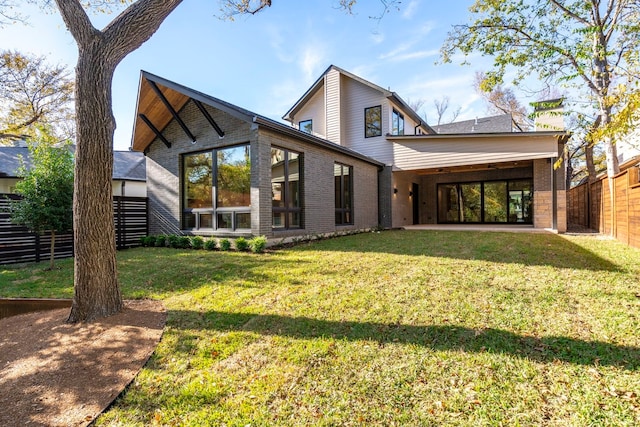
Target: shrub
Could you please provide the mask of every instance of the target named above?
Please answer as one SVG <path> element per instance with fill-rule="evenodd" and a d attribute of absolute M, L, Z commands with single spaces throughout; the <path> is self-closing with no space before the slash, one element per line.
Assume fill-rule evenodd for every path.
<path fill-rule="evenodd" d="M 170 235 L 167 237 L 168 245 L 169 247 L 174 248 L 179 248 L 179 236 L 175 235 Z"/>
<path fill-rule="evenodd" d="M 267 242 L 267 238 L 264 236 L 256 236 L 249 241 L 249 246 L 252 252 L 257 253 L 261 253 L 265 250 Z"/>
<path fill-rule="evenodd" d="M 157 235 L 155 241 L 155 246 L 158 247 L 164 247 L 166 246 L 166 242 L 167 236 L 163 235 Z"/>
<path fill-rule="evenodd" d="M 231 243 L 229 239 L 225 238 L 224 238 L 220 240 L 219 243 L 220 250 L 225 251 L 226 251 L 230 250 L 231 246 Z"/>
<path fill-rule="evenodd" d="M 155 246 L 156 238 L 156 236 L 147 236 L 145 237 L 144 238 L 144 246 L 152 247 Z"/>
<path fill-rule="evenodd" d="M 190 238 L 190 244 L 191 248 L 196 249 L 202 249 L 204 245 L 204 239 L 200 236 L 193 236 L 191 237 Z"/>
<path fill-rule="evenodd" d="M 189 248 L 191 244 L 191 240 L 189 236 L 179 236 L 178 239 L 178 248 L 185 249 Z"/>
<path fill-rule="evenodd" d="M 212 251 L 216 249 L 217 248 L 216 241 L 215 239 L 209 239 L 204 242 L 204 249 L 210 251 Z"/>
<path fill-rule="evenodd" d="M 249 245 L 248 241 L 243 237 L 240 237 L 235 240 L 235 246 L 236 250 L 241 251 L 245 251 L 248 249 Z"/>

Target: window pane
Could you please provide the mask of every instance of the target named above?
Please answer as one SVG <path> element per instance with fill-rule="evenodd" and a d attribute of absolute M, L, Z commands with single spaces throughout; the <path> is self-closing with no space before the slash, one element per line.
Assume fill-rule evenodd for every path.
<path fill-rule="evenodd" d="M 457 186 L 453 183 L 448 185 L 438 185 L 438 222 L 459 222 L 458 209 L 458 197 Z"/>
<path fill-rule="evenodd" d="M 481 186 L 478 182 L 473 184 L 461 184 L 460 187 L 462 195 L 461 199 L 462 203 L 461 216 L 461 222 L 481 222 Z"/>
<path fill-rule="evenodd" d="M 484 185 L 484 222 L 507 222 L 507 199 L 506 197 L 507 185 L 506 181 L 502 181 L 498 182 L 486 182 Z"/>
<path fill-rule="evenodd" d="M 183 218 L 183 228 L 187 229 L 191 229 L 196 227 L 196 215 L 193 213 L 188 212 L 190 213 L 184 213 Z"/>
<path fill-rule="evenodd" d="M 185 186 L 184 203 L 184 208 L 204 208 L 213 206 L 212 199 L 212 152 L 203 153 L 188 155 L 184 157 L 184 177 L 183 181 Z"/>
<path fill-rule="evenodd" d="M 300 167 L 300 158 L 299 154 L 295 153 L 289 152 L 288 165 L 288 179 L 289 183 L 288 206 L 291 207 L 300 207 L 300 189 L 299 185 L 300 173 L 299 175 Z"/>
<path fill-rule="evenodd" d="M 299 122 L 299 130 L 311 134 L 312 132 L 312 120 L 307 120 Z"/>
<path fill-rule="evenodd" d="M 250 229 L 251 227 L 251 214 L 249 213 L 236 213 L 236 229 Z"/>
<path fill-rule="evenodd" d="M 272 224 L 273 228 L 284 228 L 285 226 L 285 213 L 283 212 L 273 212 L 273 222 Z"/>
<path fill-rule="evenodd" d="M 300 218 L 301 216 L 299 212 L 291 212 L 289 215 L 289 227 L 292 228 L 299 228 L 301 227 L 301 223 Z"/>
<path fill-rule="evenodd" d="M 382 136 L 381 113 L 381 106 L 365 108 L 365 137 Z"/>
<path fill-rule="evenodd" d="M 272 184 L 272 206 L 277 207 L 283 207 L 284 205 L 283 183 L 277 182 L 273 183 Z"/>
<path fill-rule="evenodd" d="M 217 228 L 220 229 L 231 229 L 232 227 L 232 213 L 230 212 L 225 212 L 223 213 L 218 213 L 217 216 L 217 222 L 218 220 Z"/>
<path fill-rule="evenodd" d="M 395 110 L 393 110 L 392 115 L 392 134 L 395 135 L 404 135 L 404 118 L 402 114 Z"/>
<path fill-rule="evenodd" d="M 250 191 L 251 169 L 249 145 L 217 150 L 217 207 L 227 207 L 250 206 Z"/>
<path fill-rule="evenodd" d="M 200 214 L 199 216 L 200 224 L 200 228 L 213 228 L 213 215 L 211 214 Z"/>

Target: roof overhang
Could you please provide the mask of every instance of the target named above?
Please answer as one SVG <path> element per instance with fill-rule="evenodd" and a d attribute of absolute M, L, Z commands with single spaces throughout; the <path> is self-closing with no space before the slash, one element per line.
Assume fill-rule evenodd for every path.
<path fill-rule="evenodd" d="M 394 170 L 411 170 L 440 169 L 471 166 L 472 165 L 486 165 L 488 169 L 497 164 L 509 165 L 524 161 L 557 157 L 562 155 L 562 149 L 557 146 L 565 142 L 571 134 L 564 132 L 515 132 L 513 133 L 426 135 L 391 136 L 387 134 L 387 140 L 393 143 Z"/>

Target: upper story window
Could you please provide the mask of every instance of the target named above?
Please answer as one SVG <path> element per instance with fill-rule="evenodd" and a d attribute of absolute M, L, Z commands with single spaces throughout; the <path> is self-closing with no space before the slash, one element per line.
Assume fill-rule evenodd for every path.
<path fill-rule="evenodd" d="M 395 109 L 393 109 L 392 116 L 392 135 L 404 135 L 404 116 Z"/>
<path fill-rule="evenodd" d="M 313 130 L 312 121 L 311 119 L 307 120 L 301 121 L 299 123 L 299 130 L 300 130 L 307 133 L 312 134 Z"/>
<path fill-rule="evenodd" d="M 365 108 L 365 138 L 371 137 L 382 136 L 382 108 L 379 104 L 379 106 Z"/>
<path fill-rule="evenodd" d="M 302 155 L 293 151 L 272 147 L 271 150 L 271 179 L 272 201 L 272 227 L 275 229 L 291 229 L 302 228 L 302 186 L 301 177 L 303 173 Z"/>

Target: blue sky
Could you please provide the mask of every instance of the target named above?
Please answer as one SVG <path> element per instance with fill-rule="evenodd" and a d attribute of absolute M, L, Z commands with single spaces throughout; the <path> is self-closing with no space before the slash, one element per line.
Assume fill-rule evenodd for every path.
<path fill-rule="evenodd" d="M 471 67 L 456 64 L 437 65 L 440 47 L 452 25 L 468 21 L 470 0 L 431 1 L 427 0 L 404 0 L 399 11 L 392 11 L 380 21 L 369 18 L 382 10 L 377 0 L 359 0 L 351 16 L 338 9 L 336 0 L 299 1 L 293 0 L 275 0 L 272 7 L 254 16 L 242 16 L 231 22 L 218 20 L 219 4 L 216 0 L 187 0 L 166 20 L 155 35 L 139 49 L 126 57 L 116 70 L 113 85 L 113 108 L 117 123 L 114 146 L 118 150 L 127 150 L 130 144 L 140 69 L 145 70 L 276 120 L 284 114 L 329 65 L 334 64 L 395 92 L 407 101 L 422 99 L 426 101 L 420 113 L 426 113 L 431 125 L 437 120 L 433 101 L 449 95 L 451 110 L 461 106 L 460 120 L 486 115 L 486 106 L 474 91 L 472 85 L 475 70 L 488 70 L 490 63 L 487 58 L 471 57 Z M 43 14 L 39 9 L 23 6 L 23 12 L 30 16 L 29 25 L 15 24 L 0 30 L 2 47 L 45 56 L 53 63 L 68 64 L 72 70 L 77 58 L 76 45 L 57 13 Z M 105 15 L 92 16 L 95 27 L 102 28 L 112 17 Z"/>

